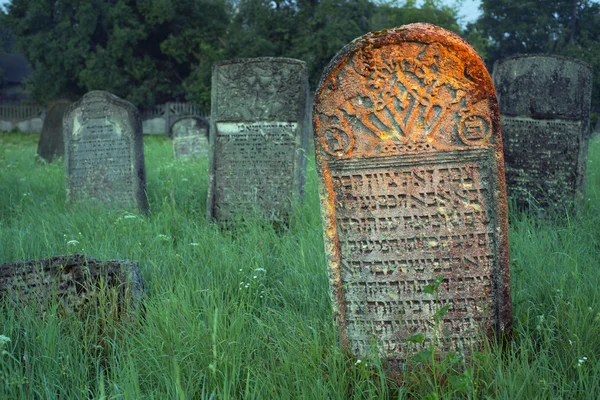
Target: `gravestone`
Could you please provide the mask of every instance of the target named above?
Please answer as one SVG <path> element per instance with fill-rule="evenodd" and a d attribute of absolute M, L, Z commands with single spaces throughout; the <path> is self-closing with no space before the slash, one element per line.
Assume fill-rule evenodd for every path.
<path fill-rule="evenodd" d="M 204 118 L 188 116 L 180 119 L 174 122 L 171 128 L 171 135 L 173 142 L 173 149 L 175 158 L 187 157 L 194 158 L 208 156 L 208 123 Z"/>
<path fill-rule="evenodd" d="M 259 210 L 268 220 L 287 222 L 291 209 L 292 199 L 297 196 L 301 199 L 305 179 L 308 118 L 308 77 L 306 64 L 302 61 L 285 58 L 256 58 L 252 59 L 241 59 L 217 63 L 213 70 L 209 165 L 208 206 L 207 212 L 209 220 L 227 221 Z"/>
<path fill-rule="evenodd" d="M 12 302 L 17 305 L 28 304 L 39 304 L 40 310 L 45 311 L 50 299 L 56 296 L 59 300 L 64 311 L 68 313 L 81 311 L 85 305 L 98 296 L 100 287 L 116 291 L 119 309 L 122 313 L 132 308 L 139 308 L 145 289 L 138 263 L 125 260 L 100 261 L 85 255 L 75 254 L 68 256 L 60 256 L 39 260 L 10 262 L 0 265 L 0 300 Z"/>
<path fill-rule="evenodd" d="M 593 78 L 591 68 L 579 60 L 547 55 L 524 55 L 512 57 L 496 62 L 494 66 L 494 81 L 497 91 L 502 124 L 508 196 L 514 197 L 519 207 L 528 207 L 531 202 L 547 211 L 563 212 L 583 205 L 590 124 L 591 91 Z"/>
<path fill-rule="evenodd" d="M 63 157 L 64 153 L 63 126 L 63 116 L 71 103 L 69 100 L 58 100 L 49 105 L 46 112 L 40 137 L 38 144 L 37 154 L 38 158 L 50 163 L 56 158 Z"/>
<path fill-rule="evenodd" d="M 63 119 L 64 125 L 65 158 L 67 198 L 70 202 L 88 199 L 113 206 L 126 207 L 136 206 L 144 213 L 148 213 L 148 203 L 145 188 L 145 171 L 141 123 L 138 111 L 132 104 L 104 91 L 92 91 L 85 95 L 68 109 Z"/>
<path fill-rule="evenodd" d="M 413 354 L 431 346 L 436 335 L 436 351 L 467 353 L 482 344 L 484 335 L 506 332 L 510 329 L 512 316 L 509 281 L 509 255 L 507 233 L 507 212 L 499 115 L 493 85 L 482 60 L 466 42 L 453 33 L 429 24 L 412 24 L 398 28 L 367 34 L 344 47 L 326 67 L 316 93 L 313 113 L 316 161 L 320 187 L 321 211 L 334 314 L 342 330 L 343 343 L 356 355 L 365 356 L 374 342 L 392 370 L 396 370 Z M 426 287 L 442 277 L 437 299 Z M 435 311 L 449 306 L 436 328 L 434 320 Z M 423 343 L 412 343 L 407 340 L 415 334 L 425 334 Z"/>

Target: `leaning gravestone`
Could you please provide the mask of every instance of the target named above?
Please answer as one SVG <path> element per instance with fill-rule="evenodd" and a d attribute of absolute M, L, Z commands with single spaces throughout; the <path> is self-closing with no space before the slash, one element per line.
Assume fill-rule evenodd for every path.
<path fill-rule="evenodd" d="M 257 210 L 270 220 L 286 222 L 291 210 L 291 199 L 296 196 L 302 196 L 306 164 L 307 133 L 308 77 L 306 64 L 298 60 L 283 58 L 257 58 L 233 60 L 216 64 L 213 71 L 208 197 L 208 218 L 224 222 Z"/>
<path fill-rule="evenodd" d="M 326 251 L 335 316 L 341 326 L 343 342 L 353 353 L 365 356 L 374 342 L 392 370 L 397 370 L 407 358 L 431 345 L 436 336 L 436 352 L 467 352 L 482 345 L 484 334 L 507 332 L 511 327 L 507 217 L 501 136 L 497 103 L 491 79 L 481 59 L 466 42 L 453 33 L 429 24 L 411 24 L 399 28 L 367 34 L 344 47 L 327 66 L 316 93 L 314 108 L 315 145 Z M 443 276 L 438 298 L 427 287 Z M 439 326 L 434 325 L 435 311 L 448 306 L 447 314 L 441 313 Z M 425 334 L 423 344 L 410 343 L 408 339 L 417 334 Z"/>
<path fill-rule="evenodd" d="M 45 311 L 49 300 L 56 296 L 65 312 L 80 312 L 87 303 L 98 296 L 101 287 L 116 290 L 120 311 L 124 312 L 132 308 L 139 308 L 145 289 L 138 263 L 125 260 L 100 261 L 81 254 L 76 254 L 68 256 L 57 256 L 48 259 L 12 262 L 0 265 L 0 300 L 12 302 L 16 304 L 39 304 L 40 310 Z"/>
<path fill-rule="evenodd" d="M 516 199 L 518 206 L 527 207 L 532 200 L 543 209 L 558 211 L 583 205 L 590 124 L 591 91 L 593 78 L 591 68 L 579 60 L 547 55 L 523 55 L 500 60 L 494 65 L 494 80 L 497 91 L 502 123 L 508 195 Z"/>
<path fill-rule="evenodd" d="M 42 130 L 38 144 L 37 155 L 39 159 L 43 159 L 47 162 L 51 162 L 56 158 L 63 157 L 64 153 L 63 126 L 63 116 L 71 104 L 71 102 L 67 100 L 58 100 L 49 105 L 47 109 L 43 124 Z"/>
<path fill-rule="evenodd" d="M 91 199 L 107 204 L 125 207 L 136 206 L 146 214 L 148 210 L 148 203 L 145 188 L 145 172 L 141 122 L 138 111 L 132 104 L 104 91 L 93 91 L 88 93 L 70 107 L 64 117 L 65 163 L 67 179 L 67 197 L 69 201 Z"/>
<path fill-rule="evenodd" d="M 173 149 L 175 158 L 187 157 L 191 158 L 206 157 L 208 154 L 208 123 L 204 118 L 188 116 L 180 119 L 174 122 L 171 128 L 171 135 L 173 142 Z"/>

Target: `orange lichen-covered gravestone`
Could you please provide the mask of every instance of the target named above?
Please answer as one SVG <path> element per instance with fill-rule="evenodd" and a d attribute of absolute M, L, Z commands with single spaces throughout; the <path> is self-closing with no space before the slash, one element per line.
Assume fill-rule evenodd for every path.
<path fill-rule="evenodd" d="M 314 110 L 315 142 L 326 250 L 335 315 L 341 326 L 344 344 L 355 354 L 366 355 L 374 342 L 392 369 L 398 367 L 411 355 L 435 344 L 438 351 L 468 352 L 482 343 L 484 335 L 510 330 L 512 317 L 510 294 L 506 196 L 498 106 L 492 81 L 481 59 L 467 43 L 453 33 L 429 24 L 412 24 L 391 30 L 367 34 L 344 47 L 326 68 L 315 97 Z M 406 339 L 418 333 L 426 335 L 423 344 L 412 343 Z M 424 288 L 444 276 L 436 294 Z M 447 313 L 438 313 L 439 325 L 435 326 L 435 312 L 446 307 Z"/>

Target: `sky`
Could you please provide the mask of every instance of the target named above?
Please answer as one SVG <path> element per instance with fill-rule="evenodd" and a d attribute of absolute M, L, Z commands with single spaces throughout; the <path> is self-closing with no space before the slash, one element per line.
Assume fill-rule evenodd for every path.
<path fill-rule="evenodd" d="M 481 2 L 480 0 L 464 0 L 459 10 L 459 16 L 461 19 L 459 22 L 464 25 L 468 23 L 473 22 L 481 15 L 481 11 L 478 8 Z M 452 0 L 443 0 L 442 2 L 447 5 L 451 5 L 455 2 Z"/>

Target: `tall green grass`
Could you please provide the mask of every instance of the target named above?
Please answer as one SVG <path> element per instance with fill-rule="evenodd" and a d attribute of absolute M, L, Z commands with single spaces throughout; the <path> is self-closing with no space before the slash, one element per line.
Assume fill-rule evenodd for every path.
<path fill-rule="evenodd" d="M 494 345 L 470 359 L 445 361 L 446 374 L 434 381 L 430 367 L 414 368 L 393 380 L 385 376 L 376 357 L 359 361 L 338 347 L 338 334 L 332 318 L 320 220 L 314 163 L 309 161 L 305 202 L 296 208 L 290 228 L 279 231 L 261 221 L 250 221 L 231 231 L 206 223 L 207 161 L 174 161 L 169 138 L 145 137 L 145 153 L 151 218 L 131 212 L 79 206 L 65 208 L 64 165 L 60 162 L 44 165 L 34 162 L 38 135 L 9 133 L 0 135 L 0 262 L 38 258 L 81 252 L 99 259 L 127 259 L 139 261 L 147 288 L 144 317 L 135 322 L 118 323 L 106 316 L 101 307 L 82 320 L 74 316 L 62 317 L 54 305 L 42 313 L 34 307 L 16 310 L 4 306 L 0 314 L 0 399 L 62 398 L 135 399 L 310 399 L 449 398 L 554 399 L 559 398 L 600 399 L 600 142 L 591 142 L 588 172 L 588 198 L 581 216 L 568 218 L 564 223 L 541 222 L 525 215 L 510 214 L 511 273 L 515 328 L 513 341 L 502 351 Z"/>

